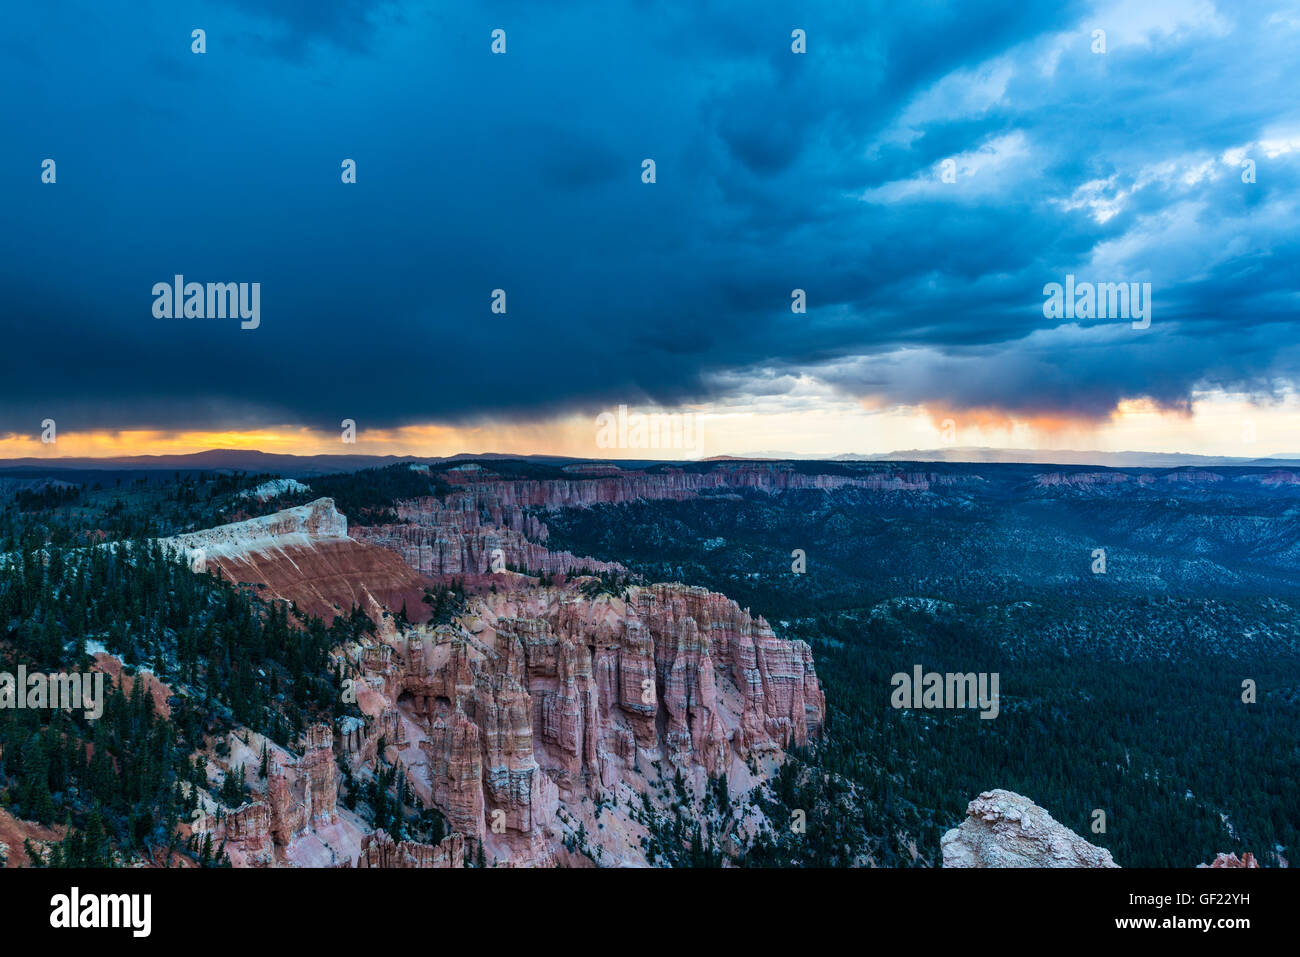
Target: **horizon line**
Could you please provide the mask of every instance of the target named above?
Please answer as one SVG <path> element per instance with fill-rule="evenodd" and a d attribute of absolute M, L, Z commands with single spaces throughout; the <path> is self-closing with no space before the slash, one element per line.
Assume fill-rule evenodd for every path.
<path fill-rule="evenodd" d="M 63 464 L 118 464 L 184 460 L 208 456 L 256 456 L 307 461 L 337 459 L 411 461 L 441 463 L 464 459 L 549 460 L 571 463 L 613 463 L 704 464 L 727 461 L 773 462 L 798 461 L 843 464 L 858 462 L 925 462 L 937 464 L 957 464 L 1096 465 L 1100 467 L 1144 467 L 1136 464 L 1116 466 L 1103 461 L 1078 461 L 1079 457 L 1095 457 L 1099 460 L 1138 457 L 1160 460 L 1181 459 L 1221 464 L 1279 462 L 1300 462 L 1300 453 L 1275 453 L 1259 456 L 1231 456 L 1192 452 L 1163 452 L 1135 449 L 1112 451 L 1081 449 L 1044 450 L 992 446 L 960 446 L 942 449 L 898 449 L 875 453 L 842 452 L 810 453 L 761 452 L 716 454 L 697 458 L 661 458 L 654 455 L 657 449 L 643 449 L 644 455 L 617 457 L 583 456 L 536 452 L 460 452 L 449 455 L 424 455 L 417 453 L 366 452 L 308 452 L 267 451 L 251 447 L 214 447 L 188 452 L 131 453 L 118 455 L 94 455 L 78 454 L 0 458 L 0 468 L 8 468 Z M 998 460 L 950 458 L 963 453 L 1000 456 Z M 1077 460 L 1053 462 L 1056 455 Z M 1002 457 L 1023 454 L 1023 459 Z"/>

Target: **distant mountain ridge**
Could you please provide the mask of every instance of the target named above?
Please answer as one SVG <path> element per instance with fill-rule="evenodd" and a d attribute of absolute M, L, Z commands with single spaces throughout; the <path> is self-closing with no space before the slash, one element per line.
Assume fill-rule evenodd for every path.
<path fill-rule="evenodd" d="M 1279 454 L 1258 458 L 1175 453 L 1136 451 L 1104 452 L 1100 451 L 1003 449 L 979 447 L 959 447 L 951 449 L 903 450 L 875 455 L 846 454 L 834 456 L 830 461 L 883 461 L 967 463 L 971 464 L 1004 463 L 1050 465 L 1088 465 L 1118 468 L 1171 468 L 1191 466 L 1295 466 L 1300 463 L 1300 454 Z"/>
<path fill-rule="evenodd" d="M 103 470 L 108 471 L 184 471 L 189 470 L 263 472 L 298 477 L 362 470 L 405 462 L 434 465 L 460 461 L 511 460 L 558 465 L 597 463 L 628 469 L 678 460 L 653 459 L 604 459 L 526 454 L 494 453 L 461 453 L 451 456 L 339 454 L 299 455 L 244 449 L 213 449 L 195 453 L 98 457 L 33 457 L 0 459 L 0 473 Z M 706 462 L 791 461 L 849 463 L 856 462 L 937 462 L 953 464 L 1008 464 L 1086 466 L 1113 468 L 1173 468 L 1195 466 L 1300 467 L 1300 453 L 1255 458 L 1174 453 L 1133 451 L 1024 450 L 977 447 L 956 447 L 948 449 L 902 450 L 876 454 L 847 453 L 819 456 L 780 452 L 760 452 L 749 455 L 721 455 L 693 461 Z"/>
<path fill-rule="evenodd" d="M 539 455 L 510 455 L 498 453 L 462 454 L 445 457 L 426 457 L 405 455 L 326 454 L 316 455 L 297 455 L 285 453 L 271 453 L 248 449 L 213 449 L 195 453 L 99 457 L 28 457 L 13 459 L 0 459 L 0 471 L 68 469 L 73 470 L 229 470 L 276 473 L 298 476 L 324 474 L 387 466 L 403 462 L 437 464 L 461 460 L 519 459 L 560 464 L 587 460 Z"/>
<path fill-rule="evenodd" d="M 1113 468 L 1172 468 L 1194 466 L 1223 466 L 1294 467 L 1300 464 L 1300 453 L 1290 454 L 1283 453 L 1259 458 L 1140 451 L 1052 450 L 1008 449 L 982 447 L 952 447 L 954 448 L 898 450 L 885 453 L 846 453 L 818 456 L 776 451 L 760 452 L 748 456 L 717 455 L 703 461 L 788 461 L 875 462 L 975 464 L 1079 465 Z"/>

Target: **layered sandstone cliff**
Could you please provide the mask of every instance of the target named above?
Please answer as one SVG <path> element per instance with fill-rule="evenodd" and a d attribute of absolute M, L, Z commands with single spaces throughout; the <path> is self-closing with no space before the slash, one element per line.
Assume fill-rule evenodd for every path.
<path fill-rule="evenodd" d="M 393 549 L 411 567 L 424 575 L 467 577 L 491 572 L 494 550 L 503 564 L 535 573 L 566 574 L 578 571 L 623 571 L 618 564 L 546 549 L 548 528 L 530 509 L 582 508 L 644 500 L 684 500 L 731 490 L 750 489 L 771 492 L 799 489 L 863 488 L 868 490 L 921 492 L 968 479 L 939 473 L 891 470 L 857 476 L 802 473 L 787 463 L 737 463 L 700 471 L 669 468 L 653 472 L 622 470 L 610 465 L 569 467 L 580 478 L 533 480 L 505 479 L 476 465 L 441 473 L 455 489 L 442 498 L 427 497 L 399 503 L 396 511 L 403 524 L 358 528 L 352 533 L 357 539 Z"/>
<path fill-rule="evenodd" d="M 573 581 L 551 588 L 520 575 L 492 575 L 493 589 L 479 588 L 460 619 L 438 625 L 397 626 L 384 595 L 404 593 L 392 583 L 426 583 L 420 575 L 487 575 L 500 548 L 508 564 L 537 571 L 616 570 L 619 566 L 546 550 L 546 526 L 519 504 L 591 499 L 603 477 L 574 485 L 592 486 L 578 494 L 564 488 L 571 483 L 464 483 L 467 490 L 399 505 L 401 525 L 351 530 L 328 498 L 259 519 L 170 539 L 170 547 L 202 551 L 209 566 L 237 581 L 253 581 L 312 610 L 364 608 L 379 626 L 375 637 L 336 650 L 336 663 L 354 690 L 356 712 L 330 727 L 309 728 L 299 757 L 276 755 L 263 795 L 226 817 L 221 829 L 239 863 L 382 866 L 452 866 L 453 853 L 365 832 L 361 820 L 336 808 L 341 760 L 360 781 L 382 766 L 396 768 L 421 805 L 438 809 L 457 838 L 495 864 L 646 863 L 644 815 L 666 810 L 665 782 L 685 780 L 700 785 L 726 773 L 736 795 L 758 785 L 788 747 L 809 743 L 824 722 L 825 704 L 807 644 L 779 639 L 768 624 L 720 594 L 678 584 L 645 586 L 589 597 Z M 327 563 L 335 548 L 348 559 L 333 575 Z M 696 485 L 697 474 L 668 479 Z M 612 802 L 615 818 L 600 815 Z"/>
<path fill-rule="evenodd" d="M 395 841 L 381 829 L 363 837 L 361 852 L 354 865 L 359 868 L 391 868 L 406 869 L 429 868 L 464 868 L 465 842 L 462 834 L 454 834 L 435 845 L 426 844 L 410 841 Z M 354 866 L 350 861 L 338 866 L 345 867 Z"/>
<path fill-rule="evenodd" d="M 1157 484 L 1200 485 L 1216 484 L 1225 480 L 1224 476 L 1214 472 L 1194 469 L 1177 469 L 1162 474 L 1146 473 L 1130 473 L 1118 471 L 1083 472 L 1057 472 L 1045 473 L 1035 476 L 1035 484 L 1040 487 L 1102 488 L 1119 485 L 1153 486 Z M 1258 480 L 1267 484 L 1286 484 L 1289 480 L 1286 472 L 1274 472 L 1267 476 L 1247 476 L 1248 481 Z"/>
<path fill-rule="evenodd" d="M 299 743 L 301 754 L 295 755 L 275 747 L 266 739 L 250 735 L 248 742 L 233 734 L 228 744 L 232 756 L 225 762 L 227 774 L 240 765 L 247 771 L 255 766 L 264 747 L 267 754 L 267 775 L 254 799 L 219 817 L 213 830 L 218 844 L 224 841 L 233 861 L 240 865 L 263 866 L 292 861 L 295 842 L 338 823 L 338 774 L 334 754 L 334 733 L 328 724 L 316 724 L 307 728 Z"/>
<path fill-rule="evenodd" d="M 569 574 L 578 571 L 594 572 L 627 571 L 621 564 L 573 555 L 566 551 L 549 551 L 543 543 L 548 535 L 545 526 L 534 522 L 534 534 L 540 541 L 529 541 L 524 534 L 508 526 L 467 524 L 465 515 L 437 507 L 438 499 L 430 499 L 399 507 L 399 515 L 414 519 L 408 524 L 359 527 L 353 533 L 358 540 L 388 549 L 397 554 L 411 568 L 422 575 L 465 579 L 508 568 L 523 569 L 532 573 Z M 511 517 L 523 515 L 519 510 L 512 510 Z"/>
<path fill-rule="evenodd" d="M 550 863 L 562 834 L 556 827 L 557 812 L 622 787 L 648 794 L 650 782 L 680 769 L 712 778 L 727 772 L 743 779 L 746 759 L 808 743 L 823 723 L 825 705 L 807 644 L 778 639 L 764 620 L 753 618 L 722 595 L 680 585 L 659 585 L 592 599 L 561 589 L 534 589 L 485 597 L 464 628 L 418 628 L 381 635 L 381 645 L 355 649 L 348 657 L 365 684 L 358 696 L 366 727 L 350 729 L 349 748 L 364 761 L 373 742 L 383 735 L 390 760 L 401 766 L 415 787 L 445 814 L 452 828 L 484 843 L 498 861 Z"/>
<path fill-rule="evenodd" d="M 392 551 L 349 538 L 347 520 L 328 497 L 265 516 L 160 540 L 162 547 L 184 556 L 197 571 L 215 570 L 234 582 L 253 586 L 261 598 L 291 601 L 302 611 L 328 621 L 356 606 L 366 608 L 373 603 L 397 611 L 405 606 L 413 619 L 425 613 L 421 600 L 426 583 L 415 570 Z"/>
<path fill-rule="evenodd" d="M 1229 869 L 1245 868 L 1251 869 L 1260 867 L 1252 853 L 1246 852 L 1239 858 L 1236 853 L 1229 854 L 1221 853 L 1217 854 L 1214 861 L 1208 864 L 1199 864 L 1198 868 Z"/>
<path fill-rule="evenodd" d="M 850 475 L 816 474 L 801 471 L 789 463 L 775 462 L 718 463 L 706 470 L 665 468 L 654 471 L 620 470 L 610 475 L 610 465 L 600 466 L 596 474 L 584 471 L 581 479 L 503 479 L 483 469 L 452 475 L 446 472 L 443 476 L 487 507 L 581 508 L 599 504 L 617 504 L 642 499 L 649 500 L 666 499 L 682 500 L 717 491 L 749 489 L 771 492 L 798 489 L 859 488 L 878 491 L 925 491 L 934 487 L 969 481 L 969 477 L 934 472 L 906 471 L 890 467 L 874 472 Z"/>

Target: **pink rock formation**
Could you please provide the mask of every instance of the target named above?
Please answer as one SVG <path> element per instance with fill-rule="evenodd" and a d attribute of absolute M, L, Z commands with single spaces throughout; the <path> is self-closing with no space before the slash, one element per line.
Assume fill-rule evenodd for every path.
<path fill-rule="evenodd" d="M 1217 473 L 1196 469 L 1178 469 L 1160 475 L 1149 473 L 1132 474 L 1118 471 L 1090 472 L 1054 472 L 1035 475 L 1035 484 L 1040 487 L 1102 488 L 1133 483 L 1142 486 L 1150 486 L 1157 482 L 1185 485 L 1206 485 L 1224 481 L 1224 476 Z M 1283 476 L 1288 473 L 1271 473 L 1276 476 Z"/>
<path fill-rule="evenodd" d="M 493 568 L 494 553 L 499 549 L 496 567 L 525 569 L 534 573 L 567 574 L 576 570 L 603 571 L 627 571 L 620 564 L 572 555 L 568 552 L 551 552 L 540 543 L 528 541 L 521 532 L 508 527 L 463 525 L 463 516 L 443 514 L 428 508 L 421 508 L 418 513 L 426 524 L 413 524 L 359 527 L 353 533 L 361 541 L 389 549 L 398 554 L 407 565 L 422 575 L 464 578 L 488 574 Z M 544 526 L 533 520 L 520 523 L 532 527 L 535 535 L 545 540 Z M 442 524 L 444 519 L 452 519 L 452 523 Z"/>
<path fill-rule="evenodd" d="M 269 762 L 265 799 L 246 804 L 226 815 L 218 829 L 217 837 L 231 842 L 246 858 L 262 863 L 272 863 L 275 848 L 284 848 L 315 826 L 332 824 L 337 818 L 336 806 L 338 774 L 333 753 L 333 734 L 328 725 L 319 724 L 308 727 L 303 738 L 303 754 L 295 763 L 286 766 L 275 760 Z"/>
<path fill-rule="evenodd" d="M 568 573 L 581 568 L 596 571 L 624 570 L 620 565 L 545 549 L 548 531 L 544 523 L 523 511 L 528 508 L 548 509 L 624 503 L 640 499 L 686 500 L 711 491 L 747 488 L 767 491 L 853 487 L 882 491 L 920 491 L 965 480 L 961 476 L 890 470 L 858 477 L 806 474 L 785 463 L 736 463 L 697 473 L 674 468 L 652 473 L 618 468 L 608 465 L 569 467 L 565 470 L 584 478 L 541 480 L 506 480 L 484 469 L 464 467 L 442 474 L 457 489 L 443 498 L 428 497 L 398 504 L 397 515 L 407 524 L 357 528 L 352 534 L 358 539 L 392 549 L 421 574 L 436 576 L 471 576 L 489 573 L 493 549 L 500 549 L 507 565 L 539 573 Z"/>
<path fill-rule="evenodd" d="M 1300 473 L 1290 470 L 1273 470 L 1269 472 L 1257 475 L 1243 476 L 1244 480 L 1255 482 L 1268 487 L 1300 484 Z"/>
<path fill-rule="evenodd" d="M 627 598 L 584 598 L 571 590 L 535 589 L 485 598 L 468 633 L 446 628 L 388 637 L 388 653 L 365 647 L 357 658 L 377 696 L 366 708 L 379 716 L 396 710 L 413 725 L 419 757 L 406 763 L 413 776 L 422 760 L 425 789 L 454 830 L 487 842 L 495 855 L 514 862 L 548 863 L 555 848 L 548 830 L 561 803 L 578 801 L 624 783 L 644 787 L 644 774 L 656 760 L 715 776 L 728 772 L 734 760 L 807 743 L 823 723 L 825 705 L 806 643 L 778 640 L 764 620 L 752 618 L 724 596 L 679 584 L 629 589 Z"/>
<path fill-rule="evenodd" d="M 1222 853 L 1217 854 L 1215 860 L 1211 863 L 1198 865 L 1199 868 L 1258 868 L 1259 866 L 1253 854 L 1249 852 L 1244 852 L 1240 859 L 1235 853 L 1228 854 Z"/>
<path fill-rule="evenodd" d="M 273 858 L 274 837 L 271 830 L 271 813 L 267 804 L 261 801 L 245 804 L 229 813 L 223 821 L 225 840 L 241 849 L 246 859 L 268 865 Z"/>
<path fill-rule="evenodd" d="M 346 518 L 336 509 L 332 499 L 322 498 L 308 504 L 257 518 L 161 540 L 161 544 L 193 559 L 199 557 L 203 567 L 219 572 L 233 582 L 253 585 L 262 598 L 278 598 L 294 602 L 301 610 L 329 622 L 338 614 L 375 603 L 396 611 L 405 606 L 413 620 L 428 613 L 422 602 L 426 581 L 390 551 L 349 538 Z"/>
<path fill-rule="evenodd" d="M 464 868 L 465 842 L 462 834 L 453 834 L 435 845 L 406 841 L 396 842 L 382 829 L 365 836 L 362 840 L 362 852 L 354 865 L 359 868 Z M 352 867 L 351 862 L 345 862 L 341 867 Z"/>
<path fill-rule="evenodd" d="M 696 497 L 702 491 L 749 488 L 770 491 L 793 489 L 827 489 L 854 487 L 875 490 L 924 491 L 934 486 L 964 481 L 964 477 L 930 472 L 905 472 L 891 467 L 859 476 L 814 474 L 798 471 L 788 463 L 739 462 L 732 464 L 718 464 L 705 472 L 669 468 L 654 472 L 626 470 L 592 479 L 502 480 L 487 473 L 479 481 L 471 477 L 465 487 L 475 500 L 488 507 L 584 507 L 601 503 L 613 504 L 641 499 L 683 499 Z"/>
<path fill-rule="evenodd" d="M 1136 479 L 1127 473 L 1115 471 L 1107 472 L 1078 472 L 1066 473 L 1056 472 L 1037 475 L 1034 483 L 1040 487 L 1057 487 L 1062 486 L 1085 487 L 1118 485 L 1141 480 L 1141 475 Z"/>
<path fill-rule="evenodd" d="M 298 767 L 303 785 L 303 805 L 310 818 L 328 821 L 334 817 L 337 797 L 337 771 L 333 751 L 334 736 L 330 726 L 316 723 L 305 730 L 303 742 L 304 752 L 298 763 Z"/>
<path fill-rule="evenodd" d="M 424 581 L 416 574 L 472 576 L 490 572 L 493 548 L 502 548 L 506 563 L 537 571 L 616 570 L 621 566 L 546 550 L 547 528 L 526 507 L 594 504 L 643 497 L 690 497 L 702 490 L 731 487 L 785 488 L 845 485 L 921 490 L 938 478 L 889 472 L 863 479 L 804 475 L 785 466 L 749 465 L 706 472 L 622 473 L 575 480 L 503 481 L 480 469 L 457 473 L 452 494 L 399 504 L 403 525 L 351 530 L 329 500 L 174 540 L 179 547 L 205 549 L 207 561 L 237 581 L 256 581 L 317 611 L 360 604 L 380 626 L 376 641 L 335 650 L 352 683 L 360 716 L 345 717 L 337 729 L 338 753 L 357 774 L 382 759 L 400 770 L 419 800 L 440 810 L 453 832 L 483 843 L 488 861 L 545 866 L 570 857 L 562 841 L 593 800 L 626 791 L 648 796 L 662 773 L 684 772 L 692 779 L 728 774 L 754 783 L 746 759 L 779 760 L 782 749 L 808 743 L 824 722 L 825 704 L 807 644 L 778 639 L 769 626 L 720 594 L 676 584 L 629 588 L 623 596 L 586 597 L 574 586 L 540 588 L 517 576 L 492 576 L 499 593 L 474 597 L 467 613 L 455 623 L 401 629 L 383 612 L 384 598 Z M 301 758 L 288 767 L 273 761 L 263 810 L 248 811 L 226 831 L 250 857 L 291 846 L 307 832 L 331 829 L 336 818 L 335 728 L 309 728 Z M 361 857 L 375 862 L 429 859 L 425 851 L 389 847 L 374 835 Z M 623 831 L 635 829 L 625 816 L 614 829 L 624 838 L 619 859 L 634 863 L 641 846 Z"/>

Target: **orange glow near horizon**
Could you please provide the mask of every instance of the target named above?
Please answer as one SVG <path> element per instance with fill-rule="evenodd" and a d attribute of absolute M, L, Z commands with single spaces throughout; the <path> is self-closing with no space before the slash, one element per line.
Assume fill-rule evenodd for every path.
<path fill-rule="evenodd" d="M 111 458 L 150 455 L 182 455 L 217 449 L 245 450 L 298 455 L 387 455 L 421 457 L 443 457 L 464 453 L 548 454 L 576 457 L 638 457 L 636 450 L 600 449 L 595 446 L 596 431 L 591 418 L 567 418 L 538 423 L 488 423 L 473 426 L 417 425 L 386 429 L 355 428 L 355 442 L 344 442 L 342 430 L 324 431 L 297 426 L 275 426 L 256 429 L 220 431 L 110 430 L 56 433 L 56 442 L 43 444 L 40 434 L 0 434 L 0 458 Z"/>
<path fill-rule="evenodd" d="M 826 392 L 791 409 L 777 401 L 758 405 L 722 404 L 678 410 L 638 410 L 694 416 L 690 447 L 610 447 L 600 441 L 596 415 L 569 415 L 531 422 L 486 420 L 466 425 L 426 424 L 384 429 L 357 427 L 354 444 L 342 441 L 342 432 L 285 425 L 243 430 L 110 430 L 58 433 L 56 443 L 43 444 L 40 433 L 0 435 L 0 458 L 58 459 L 190 454 L 213 449 L 248 450 L 309 456 L 323 454 L 430 457 L 494 453 L 600 459 L 688 460 L 720 455 L 792 455 L 809 457 L 966 447 L 1042 450 L 1178 452 L 1245 457 L 1300 453 L 1300 398 L 1294 395 L 1266 406 L 1239 395 L 1208 393 L 1197 396 L 1189 409 L 1163 407 L 1142 398 L 1120 402 L 1108 416 L 1095 421 L 1047 412 L 1022 414 L 987 408 L 948 410 L 934 406 L 891 406 L 852 399 Z"/>
<path fill-rule="evenodd" d="M 390 430 L 357 430 L 355 443 L 343 443 L 340 431 L 326 433 L 302 427 L 282 426 L 251 430 L 202 431 L 125 430 L 57 433 L 57 442 L 44 444 L 39 434 L 29 435 L 9 434 L 0 436 L 0 458 L 20 458 L 121 457 L 143 455 L 180 455 L 216 449 L 247 450 L 298 455 L 345 454 L 437 456 L 447 454 L 442 447 L 458 443 L 454 436 L 465 436 L 464 430 L 429 425 Z"/>
<path fill-rule="evenodd" d="M 1100 420 L 1069 416 L 1057 413 L 1014 413 L 992 408 L 972 408 L 964 410 L 944 409 L 926 405 L 925 412 L 934 427 L 940 430 L 944 429 L 944 422 L 950 420 L 955 424 L 959 422 L 965 427 L 985 431 L 1031 432 L 1038 435 L 1059 435 L 1069 433 L 1086 433 L 1094 430 L 1101 424 Z"/>

